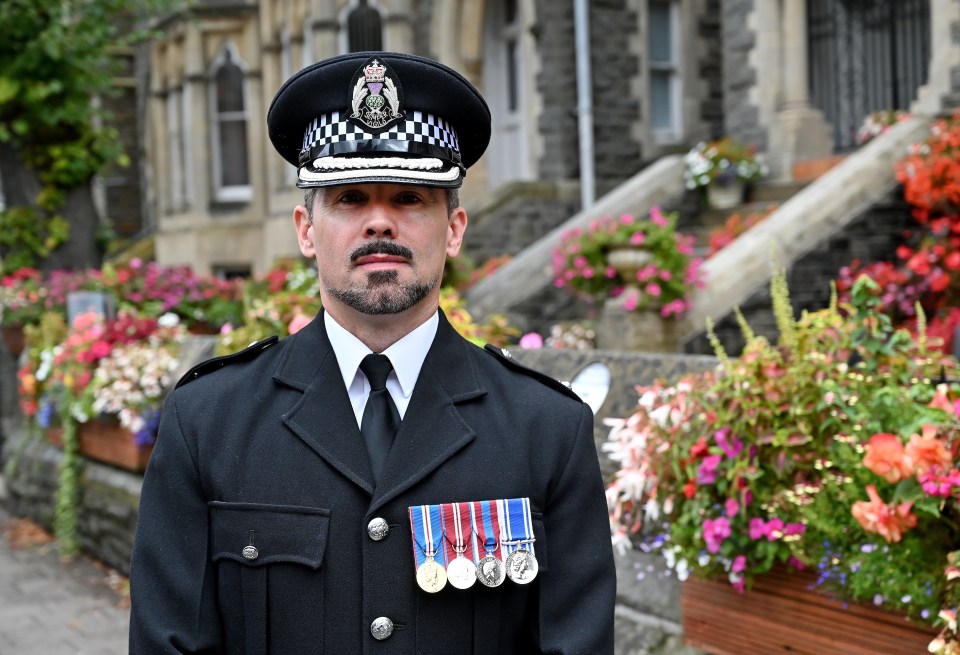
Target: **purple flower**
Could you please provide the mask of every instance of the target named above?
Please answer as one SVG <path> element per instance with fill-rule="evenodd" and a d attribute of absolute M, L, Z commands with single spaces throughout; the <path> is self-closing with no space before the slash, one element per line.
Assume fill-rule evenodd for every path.
<path fill-rule="evenodd" d="M 728 441 L 728 436 L 730 432 L 730 428 L 726 427 L 715 432 L 714 437 L 716 442 L 724 452 L 728 458 L 733 459 L 742 451 L 743 445 L 741 441 L 735 437 Z"/>

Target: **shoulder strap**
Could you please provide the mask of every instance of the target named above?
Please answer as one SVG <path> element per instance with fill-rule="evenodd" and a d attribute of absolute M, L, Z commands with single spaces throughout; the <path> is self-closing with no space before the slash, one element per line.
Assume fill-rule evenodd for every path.
<path fill-rule="evenodd" d="M 235 353 L 206 360 L 195 365 L 178 381 L 174 388 L 178 388 L 202 376 L 226 366 L 227 364 L 248 361 L 253 359 L 267 348 L 278 341 L 278 336 L 275 335 L 252 344 L 246 348 Z"/>
<path fill-rule="evenodd" d="M 508 368 L 531 377 L 571 398 L 582 402 L 579 396 L 567 385 L 542 372 L 524 365 L 517 361 L 510 353 L 507 349 L 497 347 L 491 344 L 487 344 L 483 349 L 491 354 L 500 362 Z"/>

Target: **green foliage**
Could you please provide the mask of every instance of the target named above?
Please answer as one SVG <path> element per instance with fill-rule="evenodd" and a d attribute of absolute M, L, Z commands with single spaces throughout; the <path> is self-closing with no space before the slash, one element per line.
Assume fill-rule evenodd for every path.
<path fill-rule="evenodd" d="M 111 94 L 113 77 L 119 70 L 118 48 L 138 42 L 149 34 L 132 26 L 152 13 L 184 6 L 183 0 L 5 0 L 0 3 L 0 23 L 3 27 L 3 37 L 0 41 L 0 140 L 18 153 L 24 166 L 36 172 L 42 186 L 34 205 L 29 230 L 25 226 L 25 207 L 11 207 L 0 214 L 0 246 L 11 253 L 3 263 L 8 270 L 35 263 L 68 238 L 66 222 L 55 214 L 63 207 L 68 191 L 86 183 L 109 163 L 125 161 L 117 132 L 110 125 L 110 116 L 94 100 Z"/>

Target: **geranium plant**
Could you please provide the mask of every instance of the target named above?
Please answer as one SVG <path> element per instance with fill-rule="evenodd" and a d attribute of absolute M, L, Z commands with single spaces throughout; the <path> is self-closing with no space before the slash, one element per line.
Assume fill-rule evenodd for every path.
<path fill-rule="evenodd" d="M 960 472 L 957 468 L 960 424 L 957 413 L 960 396 L 956 361 L 928 347 L 923 329 L 917 338 L 894 327 L 878 309 L 877 285 L 866 277 L 857 281 L 849 303 L 794 318 L 782 273 L 773 284 L 774 309 L 781 338 L 776 344 L 753 334 L 740 317 L 748 343 L 739 359 L 728 358 L 714 337 L 720 363 L 717 369 L 689 376 L 674 384 L 661 383 L 641 388 L 638 412 L 615 422 L 606 448 L 620 468 L 607 492 L 615 541 L 627 548 L 637 539 L 657 544 L 678 576 L 720 577 L 742 591 L 757 577 L 778 566 L 815 568 L 820 590 L 841 599 L 873 603 L 932 624 L 944 625 L 939 614 L 956 608 L 960 593 L 947 582 L 960 544 Z M 943 644 L 954 639 L 948 628 Z"/>
<path fill-rule="evenodd" d="M 730 137 L 726 137 L 712 142 L 700 142 L 685 155 L 685 184 L 688 189 L 695 189 L 713 184 L 727 184 L 737 181 L 748 183 L 759 181 L 767 175 L 767 167 L 754 147 L 745 145 Z"/>
<path fill-rule="evenodd" d="M 587 302 L 600 303 L 611 297 L 622 297 L 624 307 L 629 310 L 655 309 L 664 317 L 681 317 L 689 307 L 689 295 L 699 283 L 700 259 L 693 257 L 694 237 L 676 231 L 677 214 L 673 212 L 663 212 L 655 205 L 646 219 L 638 219 L 627 213 L 618 218 L 606 217 L 592 221 L 586 230 L 575 228 L 564 233 L 560 244 L 553 252 L 552 262 L 555 286 L 566 289 Z M 631 272 L 631 279 L 623 280 L 609 258 L 610 252 L 622 248 L 633 248 L 649 253 L 648 262 Z"/>

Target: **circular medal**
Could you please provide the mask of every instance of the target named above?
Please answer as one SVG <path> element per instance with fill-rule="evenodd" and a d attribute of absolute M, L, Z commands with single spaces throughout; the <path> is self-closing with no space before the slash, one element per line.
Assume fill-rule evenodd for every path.
<path fill-rule="evenodd" d="M 477 578 L 484 585 L 490 587 L 496 587 L 503 583 L 506 577 L 506 572 L 503 562 L 498 558 L 490 554 L 488 554 L 479 561 L 476 572 Z"/>
<path fill-rule="evenodd" d="M 431 593 L 435 593 L 441 590 L 445 586 L 447 579 L 447 574 L 443 567 L 430 556 L 425 562 L 418 567 L 416 577 L 418 585 L 425 591 Z"/>
<path fill-rule="evenodd" d="M 447 578 L 450 584 L 456 588 L 461 589 L 466 589 L 472 586 L 477 580 L 477 568 L 475 564 L 461 554 L 460 554 L 447 565 Z"/>
<path fill-rule="evenodd" d="M 510 579 L 519 584 L 526 584 L 532 581 L 536 577 L 538 570 L 538 564 L 534 555 L 525 549 L 521 548 L 508 555 L 506 562 L 506 574 Z"/>

